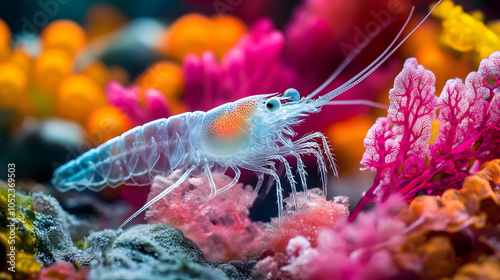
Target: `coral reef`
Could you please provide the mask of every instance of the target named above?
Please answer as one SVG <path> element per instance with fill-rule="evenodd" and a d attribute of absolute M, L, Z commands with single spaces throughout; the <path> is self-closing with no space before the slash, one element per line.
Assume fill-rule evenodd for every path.
<path fill-rule="evenodd" d="M 343 59 L 369 39 L 368 45 L 338 77 L 323 88 L 317 97 L 335 88 L 358 73 L 386 48 L 408 13 L 410 4 L 396 1 L 304 0 L 294 4 L 282 0 L 269 5 L 264 0 L 248 1 L 191 0 L 181 5 L 175 1 L 153 1 L 147 5 L 135 0 L 125 4 L 94 4 L 83 14 L 70 21 L 65 13 L 86 1 L 54 7 L 59 10 L 42 24 L 36 24 L 50 4 L 33 13 L 33 24 L 15 12 L 0 22 L 0 167 L 15 161 L 13 172 L 0 168 L 0 196 L 0 252 L 4 252 L 0 269 L 0 279 L 260 279 L 438 279 L 443 280 L 500 279 L 500 23 L 492 19 L 498 15 L 487 10 L 466 12 L 467 7 L 499 7 L 483 1 L 459 6 L 448 0 L 442 1 L 429 19 L 379 68 L 360 84 L 342 95 L 340 99 L 376 99 L 385 102 L 389 85 L 403 62 L 409 56 L 388 94 L 390 105 L 386 116 L 375 120 L 379 112 L 363 106 L 323 106 L 322 111 L 307 117 L 304 125 L 296 125 L 297 139 L 306 132 L 325 132 L 336 151 L 342 177 L 356 169 L 360 160 L 364 170 L 373 171 L 374 181 L 354 210 L 349 214 L 349 198 L 340 195 L 328 201 L 321 189 L 312 188 L 285 199 L 285 220 L 256 221 L 250 213 L 259 192 L 251 186 L 236 182 L 225 157 L 212 178 L 196 173 L 146 210 L 147 223 L 114 232 L 132 206 L 142 207 L 148 187 L 120 186 L 97 193 L 57 194 L 46 183 L 54 166 L 144 123 L 189 111 L 206 110 L 250 95 L 279 92 L 295 87 L 304 97 L 322 84 Z M 178 180 L 185 170 L 173 170 L 169 177 L 156 176 L 147 199 L 153 199 Z M 298 163 L 290 153 L 290 165 L 297 164 L 300 174 L 312 173 L 314 166 L 307 157 Z M 9 20 L 18 16 L 34 27 L 32 36 L 26 36 L 25 27 Z M 214 180 L 218 191 L 213 195 L 209 180 Z M 275 146 L 280 149 L 295 143 L 285 141 Z M 135 18 L 150 8 L 151 13 L 142 19 Z M 287 169 L 290 184 L 294 186 L 292 170 Z M 103 164 L 116 159 L 111 151 Z M 319 185 L 311 174 L 309 187 Z M 361 185 L 349 189 L 361 195 Z M 340 183 L 338 179 L 333 187 L 338 193 Z M 52 158 L 52 150 L 64 151 Z M 130 153 L 123 152 L 128 165 Z M 95 170 L 94 164 L 81 167 Z M 245 172 L 240 181 L 248 182 Z M 314 158 L 316 143 L 311 143 Z M 190 5 L 198 6 L 195 14 Z M 124 167 L 122 160 L 115 167 Z"/>

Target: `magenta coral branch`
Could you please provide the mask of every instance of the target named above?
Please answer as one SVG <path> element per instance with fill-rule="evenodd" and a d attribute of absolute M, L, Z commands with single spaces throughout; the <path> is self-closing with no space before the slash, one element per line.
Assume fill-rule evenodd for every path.
<path fill-rule="evenodd" d="M 459 79 L 449 80 L 443 90 L 439 98 L 434 95 L 434 75 L 417 63 L 416 59 L 411 58 L 406 61 L 402 71 L 395 80 L 394 88 L 389 92 L 390 104 L 387 118 L 379 118 L 368 133 L 364 142 L 366 150 L 361 163 L 366 168 L 377 172 L 375 182 L 351 214 L 350 220 L 354 219 L 369 200 L 376 198 L 383 202 L 393 194 L 402 195 L 405 200 L 412 199 L 419 191 L 424 190 L 428 193 L 439 193 L 450 188 L 459 188 L 463 178 L 468 175 L 470 162 L 476 160 L 480 163 L 500 156 L 498 150 L 500 143 L 498 132 L 500 121 L 500 96 L 499 92 L 500 52 L 496 52 L 481 62 L 478 72 L 473 72 L 468 75 L 464 83 Z M 434 118 L 440 125 L 435 141 L 430 145 L 432 122 Z M 440 181 L 434 181 L 433 177 L 440 175 Z M 436 109 L 439 109 L 439 115 L 436 119 Z"/>

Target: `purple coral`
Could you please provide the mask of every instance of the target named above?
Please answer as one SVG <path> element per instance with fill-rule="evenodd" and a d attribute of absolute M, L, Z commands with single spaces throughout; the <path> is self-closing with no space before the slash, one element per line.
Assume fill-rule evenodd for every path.
<path fill-rule="evenodd" d="M 473 72 L 468 75 L 464 84 L 460 79 L 449 80 L 438 99 L 434 94 L 434 75 L 417 63 L 413 57 L 407 60 L 402 71 L 397 77 L 393 88 L 389 93 L 391 103 L 387 117 L 378 119 L 368 133 L 364 142 L 366 151 L 361 162 L 365 169 L 376 171 L 374 184 L 360 202 L 351 215 L 352 220 L 368 201 L 377 197 L 384 201 L 392 194 L 397 193 L 410 200 L 417 192 L 424 191 L 429 194 L 441 192 L 449 188 L 460 188 L 462 180 L 468 175 L 470 160 L 485 162 L 498 156 L 500 112 L 499 78 L 500 68 L 500 52 L 495 52 L 489 58 L 482 61 L 478 72 Z M 430 145 L 431 134 L 437 108 L 440 112 L 437 121 L 439 128 L 435 141 Z M 439 175 L 439 180 L 433 179 Z"/>

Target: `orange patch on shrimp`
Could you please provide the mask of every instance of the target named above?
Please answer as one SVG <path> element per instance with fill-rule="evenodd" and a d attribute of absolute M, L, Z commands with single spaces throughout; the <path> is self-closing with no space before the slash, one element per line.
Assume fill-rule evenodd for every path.
<path fill-rule="evenodd" d="M 232 108 L 225 113 L 218 117 L 214 124 L 212 128 L 212 133 L 220 138 L 227 139 L 233 139 L 241 136 L 244 132 L 248 130 L 248 126 L 247 119 L 253 115 L 256 108 L 257 103 L 253 100 L 249 100 L 237 104 Z"/>

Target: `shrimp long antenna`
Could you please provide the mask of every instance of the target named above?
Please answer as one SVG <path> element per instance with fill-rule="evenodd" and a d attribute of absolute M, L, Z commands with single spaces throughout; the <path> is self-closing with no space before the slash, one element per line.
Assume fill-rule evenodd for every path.
<path fill-rule="evenodd" d="M 375 37 L 379 35 L 381 31 L 378 31 L 375 35 L 368 37 L 362 41 L 361 45 L 356 48 L 352 53 L 348 55 L 329 77 L 326 81 L 321 84 L 318 88 L 306 97 L 304 101 L 308 101 L 309 100 L 316 95 L 335 79 L 349 64 Z M 381 55 L 362 71 L 355 76 L 357 77 L 375 64 L 379 59 L 383 57 L 396 42 L 400 36 L 402 32 L 406 27 L 414 11 L 414 7 L 413 6 L 407 19 L 400 31 L 391 43 Z M 354 80 L 354 76 L 347 82 Z M 346 85 L 344 83 L 342 86 Z"/>
<path fill-rule="evenodd" d="M 367 67 L 362 71 L 345 83 L 339 87 L 332 91 L 324 95 L 319 98 L 320 102 L 327 102 L 332 99 L 336 97 L 360 83 L 362 81 L 381 66 L 394 52 L 398 50 L 405 41 L 421 26 L 430 15 L 436 7 L 440 4 L 441 0 L 439 0 L 433 7 L 429 12 L 411 31 L 403 40 L 392 49 L 389 53 L 385 54 L 392 47 L 393 43 L 397 40 L 408 23 L 414 10 L 413 6 L 405 24 L 391 44 L 382 54 Z M 375 66 L 372 65 L 376 62 Z"/>
<path fill-rule="evenodd" d="M 325 105 L 364 105 L 368 106 L 385 110 L 386 110 L 390 107 L 388 105 L 380 103 L 370 100 L 359 99 L 357 100 L 342 100 L 330 101 L 324 104 Z"/>
<path fill-rule="evenodd" d="M 369 45 L 370 42 L 382 32 L 385 29 L 383 28 L 379 31 L 378 31 L 372 36 L 365 38 L 357 48 L 353 52 L 349 54 L 326 80 L 317 88 L 310 94 L 305 98 L 306 101 L 309 100 L 323 90 L 327 86 L 346 68 L 357 56 L 365 47 Z"/>

